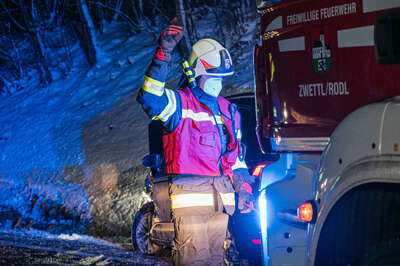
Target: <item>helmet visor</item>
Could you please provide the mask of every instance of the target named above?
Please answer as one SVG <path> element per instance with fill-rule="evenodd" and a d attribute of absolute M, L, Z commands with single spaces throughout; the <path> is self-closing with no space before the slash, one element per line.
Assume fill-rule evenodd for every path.
<path fill-rule="evenodd" d="M 220 58 L 221 62 L 219 67 L 213 68 L 208 68 L 204 70 L 208 73 L 206 74 L 212 75 L 223 76 L 232 75 L 234 71 L 234 68 L 230 57 L 225 49 L 219 51 L 220 55 Z"/>

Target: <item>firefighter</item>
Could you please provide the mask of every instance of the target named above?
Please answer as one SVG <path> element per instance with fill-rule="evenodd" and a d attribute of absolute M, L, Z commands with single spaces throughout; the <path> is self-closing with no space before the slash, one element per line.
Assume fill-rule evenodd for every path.
<path fill-rule="evenodd" d="M 144 78 L 144 82 L 137 99 L 151 119 L 161 120 L 164 128 L 163 140 L 164 172 L 170 179 L 169 192 L 175 233 L 173 256 L 176 265 L 220 265 L 224 260 L 224 244 L 229 216 L 235 211 L 235 191 L 239 193 L 238 208 L 243 209 L 251 205 L 252 196 L 243 189 L 243 181 L 251 182 L 243 157 L 241 145 L 240 116 L 236 106 L 219 95 L 222 88 L 222 78 L 233 74 L 234 70 L 229 52 L 214 39 L 201 39 L 193 46 L 188 62 L 194 73 L 195 85 L 178 90 L 166 89 L 165 84 L 168 66 L 173 50 L 183 35 L 183 28 L 174 20 L 162 33 L 159 39 L 159 45 Z"/>

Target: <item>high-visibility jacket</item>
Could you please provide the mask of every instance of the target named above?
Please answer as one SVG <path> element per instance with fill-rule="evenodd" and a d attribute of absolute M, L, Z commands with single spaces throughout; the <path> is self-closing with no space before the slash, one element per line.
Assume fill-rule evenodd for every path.
<path fill-rule="evenodd" d="M 173 90 L 165 88 L 165 82 L 168 64 L 158 59 L 153 59 L 144 79 L 144 82 L 137 99 L 151 119 L 162 121 L 165 130 L 163 138 L 163 151 L 165 159 L 166 173 L 171 174 L 198 175 L 213 176 L 230 175 L 234 169 L 247 168 L 242 156 L 238 156 L 240 152 L 240 116 L 234 105 L 222 97 L 218 97 L 219 113 L 212 113 L 208 107 L 199 101 L 188 88 L 181 90 Z M 218 132 L 218 128 L 223 122 L 229 136 L 225 153 L 221 156 L 221 136 Z"/>
<path fill-rule="evenodd" d="M 209 108 L 198 101 L 189 88 L 178 90 L 180 96 L 182 112 L 180 122 L 173 132 L 164 135 L 163 139 L 165 163 L 165 173 L 170 174 L 199 175 L 210 176 L 232 175 L 232 168 L 236 161 L 240 153 L 240 143 L 238 137 L 240 133 L 240 116 L 234 105 L 222 97 L 218 97 L 218 104 L 222 115 L 214 115 Z M 228 137 L 228 141 L 225 154 L 221 154 L 221 139 L 217 125 L 222 123 L 225 126 Z"/>

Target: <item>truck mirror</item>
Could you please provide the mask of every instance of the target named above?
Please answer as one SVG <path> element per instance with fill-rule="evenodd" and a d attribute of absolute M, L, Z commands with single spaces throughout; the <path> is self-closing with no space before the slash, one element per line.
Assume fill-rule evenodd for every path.
<path fill-rule="evenodd" d="M 374 32 L 375 42 L 375 50 L 377 59 L 379 64 L 400 64 L 400 11 L 395 11 L 382 14 L 378 16 L 375 22 Z"/>

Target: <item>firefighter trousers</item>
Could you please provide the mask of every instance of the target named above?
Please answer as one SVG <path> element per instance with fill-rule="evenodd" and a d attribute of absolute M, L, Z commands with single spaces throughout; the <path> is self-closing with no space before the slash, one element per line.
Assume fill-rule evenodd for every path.
<path fill-rule="evenodd" d="M 181 177 L 172 179 L 170 186 L 170 192 L 172 215 L 175 231 L 175 235 L 173 253 L 175 265 L 221 265 L 224 260 L 224 243 L 226 239 L 226 235 L 229 215 L 233 214 L 235 207 L 234 189 L 228 177 Z"/>

